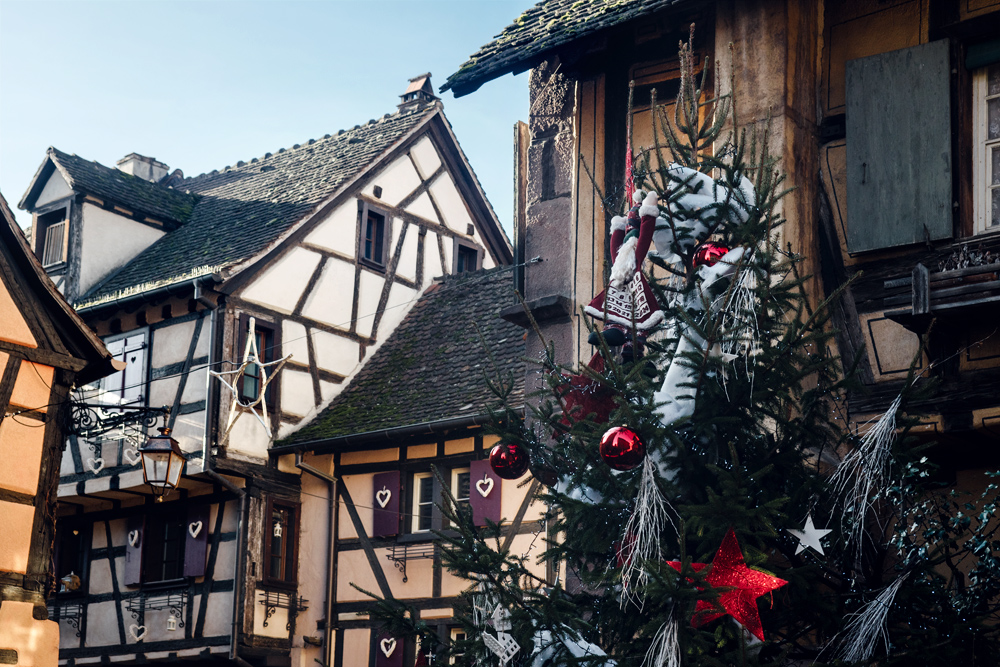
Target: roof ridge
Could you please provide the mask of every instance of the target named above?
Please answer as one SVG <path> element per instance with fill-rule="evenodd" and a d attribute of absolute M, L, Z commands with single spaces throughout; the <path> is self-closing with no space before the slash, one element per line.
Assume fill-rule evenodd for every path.
<path fill-rule="evenodd" d="M 237 161 L 235 165 L 226 165 L 225 167 L 185 178 L 181 183 L 190 183 L 201 179 L 236 170 L 252 165 L 259 165 L 269 159 L 292 152 L 306 149 L 326 141 L 336 140 L 352 133 L 397 117 L 401 118 L 407 116 L 419 113 L 424 113 L 433 108 L 440 108 L 444 106 L 437 100 L 432 103 L 424 106 L 405 109 L 398 109 L 394 112 L 385 114 L 379 118 L 369 119 L 366 123 L 358 124 L 349 129 L 340 129 L 334 133 L 327 133 L 319 139 L 311 138 L 304 143 L 297 143 L 288 148 L 282 147 L 274 151 L 270 151 L 259 157 L 253 157 L 249 161 L 241 160 Z"/>

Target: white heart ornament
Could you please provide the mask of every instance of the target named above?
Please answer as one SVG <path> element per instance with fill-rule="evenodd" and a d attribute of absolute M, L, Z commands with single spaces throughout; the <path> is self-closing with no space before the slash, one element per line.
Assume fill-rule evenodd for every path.
<path fill-rule="evenodd" d="M 139 530 L 134 530 L 129 532 L 128 537 L 128 542 L 130 546 L 135 547 L 137 546 L 139 540 L 140 534 Z"/>
<path fill-rule="evenodd" d="M 397 642 L 394 638 L 383 638 L 380 643 L 380 648 L 386 658 L 389 658 L 395 650 Z"/>
<path fill-rule="evenodd" d="M 145 636 L 146 632 L 146 627 L 137 625 L 136 624 L 132 624 L 129 629 L 130 633 L 135 641 L 138 642 L 143 640 Z"/>
<path fill-rule="evenodd" d="M 104 467 L 105 463 L 103 458 L 88 458 L 88 465 L 92 472 L 96 474 L 100 472 Z"/>
<path fill-rule="evenodd" d="M 192 538 L 196 538 L 200 532 L 203 526 L 202 521 L 189 523 L 188 530 Z"/>
<path fill-rule="evenodd" d="M 384 509 L 390 501 L 392 495 L 391 491 L 384 487 L 384 488 L 376 493 L 376 499 L 380 507 Z"/>
<path fill-rule="evenodd" d="M 476 489 L 481 496 L 485 498 L 490 494 L 494 486 L 494 480 L 487 475 L 485 475 L 483 479 L 476 482 Z"/>
<path fill-rule="evenodd" d="M 123 459 L 130 465 L 134 465 L 141 461 L 141 456 L 135 451 L 130 449 L 126 449 L 123 453 Z"/>

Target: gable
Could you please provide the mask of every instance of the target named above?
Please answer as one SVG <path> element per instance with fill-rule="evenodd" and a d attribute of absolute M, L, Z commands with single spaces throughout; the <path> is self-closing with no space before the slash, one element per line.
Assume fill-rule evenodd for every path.
<path fill-rule="evenodd" d="M 50 203 L 60 200 L 73 194 L 71 188 L 61 173 L 57 170 L 53 170 L 35 201 L 34 207 L 42 207 Z"/>

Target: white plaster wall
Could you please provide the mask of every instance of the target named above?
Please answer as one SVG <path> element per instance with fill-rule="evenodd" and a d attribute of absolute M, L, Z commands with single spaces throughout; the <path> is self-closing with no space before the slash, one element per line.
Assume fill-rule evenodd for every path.
<path fill-rule="evenodd" d="M 120 639 L 118 632 L 117 616 L 115 609 L 115 602 L 110 601 L 106 602 L 88 604 L 86 609 L 87 619 L 87 626 L 84 638 L 87 646 L 119 645 Z M 124 616 L 128 621 L 133 622 L 130 614 L 123 609 Z M 132 640 L 127 630 L 130 623 L 126 621 L 126 630 L 127 640 Z"/>
<path fill-rule="evenodd" d="M 253 634 L 259 636 L 277 638 L 288 638 L 289 632 L 286 628 L 288 621 L 288 609 L 282 608 L 277 608 L 271 618 L 266 620 L 268 624 L 265 628 L 263 624 L 265 617 L 265 609 L 261 603 L 265 595 L 264 591 L 257 590 L 253 607 L 254 625 Z"/>
<path fill-rule="evenodd" d="M 429 231 L 426 235 L 424 241 L 424 250 L 423 283 L 422 287 L 425 287 L 431 283 L 435 277 L 441 276 L 444 272 L 441 265 L 439 249 L 437 243 L 438 235 L 434 232 Z"/>
<path fill-rule="evenodd" d="M 322 634 L 310 631 L 317 627 L 316 622 L 322 619 L 325 613 L 327 566 L 327 558 L 329 547 L 329 531 L 331 527 L 328 501 L 329 487 L 327 483 L 310 475 L 303 475 L 301 481 L 302 486 L 298 573 L 299 589 L 310 602 L 309 607 L 296 618 L 296 630 L 302 634 Z M 312 596 L 305 595 L 306 590 L 312 592 Z"/>
<path fill-rule="evenodd" d="M 358 318 L 356 331 L 363 336 L 373 336 L 372 328 L 385 278 L 363 270 L 360 275 Z"/>
<path fill-rule="evenodd" d="M 413 225 L 408 225 L 399 262 L 396 271 L 397 275 L 410 280 L 415 280 L 416 276 L 416 271 L 417 251 L 419 239 L 419 230 L 417 226 Z"/>
<path fill-rule="evenodd" d="M 482 260 L 482 269 L 488 269 L 495 268 L 496 265 L 491 256 L 488 252 L 484 252 Z"/>
<path fill-rule="evenodd" d="M 76 472 L 72 456 L 70 450 L 71 444 L 67 443 L 63 450 L 60 466 L 60 476 L 72 475 Z"/>
<path fill-rule="evenodd" d="M 194 452 L 202 450 L 204 435 L 204 426 L 206 418 L 206 411 L 202 411 L 179 415 L 175 421 L 173 430 L 171 434 L 178 442 L 181 449 L 185 452 Z M 187 471 L 189 475 L 196 462 L 192 461 L 188 463 Z"/>
<path fill-rule="evenodd" d="M 307 334 L 305 326 L 297 322 L 290 320 L 283 320 L 282 325 L 282 332 L 281 351 L 282 355 L 292 354 L 292 359 L 299 363 L 308 364 L 308 342 L 306 338 Z"/>
<path fill-rule="evenodd" d="M 456 242 L 453 238 L 443 237 L 444 263 L 440 275 L 448 274 L 452 273 L 453 267 L 453 255 Z"/>
<path fill-rule="evenodd" d="M 206 610 L 204 632 L 205 637 L 229 635 L 231 630 L 232 608 L 232 592 L 218 592 L 210 594 Z"/>
<path fill-rule="evenodd" d="M 164 235 L 163 231 L 128 219 L 85 202 L 83 206 L 82 217 L 83 222 L 79 287 L 81 292 L 85 292 L 114 270 L 122 266 Z"/>
<path fill-rule="evenodd" d="M 266 460 L 268 455 L 269 436 L 265 431 L 262 424 L 250 413 L 246 413 L 237 419 L 232 429 L 227 447 L 231 451 L 250 457 Z M 219 427 L 224 431 L 225 421 Z"/>
<path fill-rule="evenodd" d="M 54 171 L 45 184 L 36 201 L 35 206 L 39 207 L 69 196 L 72 192 L 66 181 L 59 171 Z"/>
<path fill-rule="evenodd" d="M 273 265 L 262 273 L 243 291 L 242 295 L 246 300 L 266 306 L 283 313 L 291 314 L 305 289 L 322 256 L 316 253 L 301 247 L 295 247 Z"/>
<path fill-rule="evenodd" d="M 315 401 L 311 377 L 309 373 L 300 372 L 287 367 L 282 372 L 280 397 L 282 411 L 299 416 L 304 416 L 314 407 Z"/>
<path fill-rule="evenodd" d="M 312 334 L 317 368 L 344 375 L 350 374 L 359 365 L 359 344 L 352 340 L 323 331 L 314 330 Z"/>
<path fill-rule="evenodd" d="M 387 306 L 379 326 L 381 334 L 379 338 L 387 338 L 390 332 L 394 330 L 408 312 L 412 304 L 408 303 L 417 297 L 417 291 L 395 282 L 391 288 L 387 302 Z"/>
<path fill-rule="evenodd" d="M 352 259 L 356 252 L 356 245 L 358 210 L 357 199 L 351 199 L 338 207 L 305 238 L 305 242 Z"/>
<path fill-rule="evenodd" d="M 149 405 L 156 407 L 167 405 L 172 405 L 179 385 L 180 380 L 180 376 L 171 377 L 167 376 L 162 378 L 157 379 L 149 384 Z"/>
<path fill-rule="evenodd" d="M 405 223 L 399 218 L 393 218 L 390 226 L 391 228 L 391 241 L 388 247 L 387 258 L 387 265 L 394 253 L 398 243 L 399 238 Z"/>
<path fill-rule="evenodd" d="M 181 401 L 182 404 L 195 403 L 206 399 L 207 387 L 207 368 L 203 367 L 196 370 L 192 370 L 187 376 L 187 380 Z"/>
<path fill-rule="evenodd" d="M 425 180 L 440 166 L 441 162 L 437 152 L 430 138 L 425 135 L 411 148 L 410 154 L 416 163 L 420 174 Z"/>
<path fill-rule="evenodd" d="M 462 199 L 450 174 L 445 172 L 436 179 L 430 187 L 430 192 L 444 219 L 444 223 L 452 230 L 465 234 L 467 227 L 472 221 L 463 199 Z"/>
<path fill-rule="evenodd" d="M 196 325 L 196 320 L 191 320 L 156 329 L 153 333 L 150 362 L 153 369 L 176 363 L 181 363 L 185 361 Z M 208 355 L 210 325 L 206 315 L 206 319 L 202 326 L 202 330 L 196 345 L 195 358 Z"/>
<path fill-rule="evenodd" d="M 381 200 L 390 206 L 395 206 L 421 184 L 421 179 L 407 155 L 403 155 L 396 159 L 385 169 L 373 177 L 362 191 L 374 198 L 374 186 L 379 186 L 383 188 Z"/>
<path fill-rule="evenodd" d="M 321 277 L 308 297 L 302 312 L 304 316 L 344 330 L 349 330 L 352 309 L 355 266 L 346 262 L 332 259 L 325 264 Z"/>
<path fill-rule="evenodd" d="M 441 224 L 434 209 L 428 194 L 424 192 L 415 199 L 406 209 L 407 212 L 429 221 Z"/>
<path fill-rule="evenodd" d="M 320 382 L 321 396 L 324 403 L 327 403 L 338 394 L 340 390 L 344 385 L 338 385 L 338 384 L 321 380 Z"/>

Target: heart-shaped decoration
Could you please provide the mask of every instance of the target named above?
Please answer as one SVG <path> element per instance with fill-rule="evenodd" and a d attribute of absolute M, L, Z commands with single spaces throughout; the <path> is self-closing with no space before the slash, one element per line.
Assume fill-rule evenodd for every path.
<path fill-rule="evenodd" d="M 390 501 L 392 495 L 391 491 L 384 487 L 384 488 L 376 493 L 376 499 L 380 507 L 384 509 Z"/>
<path fill-rule="evenodd" d="M 141 461 L 141 457 L 138 453 L 131 449 L 125 449 L 123 453 L 123 460 L 130 465 L 134 465 Z"/>
<path fill-rule="evenodd" d="M 397 642 L 394 638 L 383 638 L 380 643 L 380 648 L 386 658 L 389 658 L 395 650 Z"/>
<path fill-rule="evenodd" d="M 494 480 L 486 474 L 483 479 L 476 482 L 476 489 L 481 496 L 485 498 L 490 494 L 494 486 Z"/>
<path fill-rule="evenodd" d="M 140 530 L 131 530 L 128 535 L 128 542 L 131 547 L 136 547 L 139 541 L 140 535 Z"/>
<path fill-rule="evenodd" d="M 92 472 L 96 474 L 100 472 L 104 467 L 105 463 L 103 458 L 88 458 L 88 466 Z"/>
<path fill-rule="evenodd" d="M 131 635 L 136 642 L 142 641 L 144 639 L 146 632 L 146 627 L 133 624 L 129 626 L 129 631 Z"/>
<path fill-rule="evenodd" d="M 192 538 L 197 538 L 197 537 L 201 530 L 203 525 L 202 521 L 189 523 L 188 530 Z"/>

